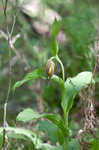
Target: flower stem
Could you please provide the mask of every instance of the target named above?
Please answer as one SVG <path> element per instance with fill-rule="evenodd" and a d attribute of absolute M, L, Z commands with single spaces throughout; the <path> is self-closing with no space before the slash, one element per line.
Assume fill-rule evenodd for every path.
<path fill-rule="evenodd" d="M 51 57 L 50 60 L 56 59 L 59 63 L 61 66 L 62 72 L 62 76 L 64 82 L 65 80 L 65 76 L 64 67 L 62 62 L 58 56 L 58 55 Z"/>
<path fill-rule="evenodd" d="M 63 64 L 58 56 L 55 57 L 58 62 L 60 63 L 62 71 L 62 76 L 64 82 L 65 80 L 65 75 L 64 68 Z"/>

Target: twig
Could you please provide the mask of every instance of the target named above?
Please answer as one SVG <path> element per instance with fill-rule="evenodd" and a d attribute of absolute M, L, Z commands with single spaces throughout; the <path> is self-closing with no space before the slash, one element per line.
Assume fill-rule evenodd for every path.
<path fill-rule="evenodd" d="M 6 132 L 7 120 L 6 122 L 7 108 L 8 100 L 11 88 L 11 66 L 10 61 L 9 62 L 9 76 L 10 74 L 9 78 L 9 82 L 7 95 L 4 106 L 4 116 L 3 120 L 4 118 L 3 123 L 3 139 L 2 150 L 6 150 L 5 141 Z M 15 18 L 14 16 L 13 24 L 11 29 L 11 33 L 9 33 L 7 21 L 7 10 L 8 0 L 5 1 L 5 5 L 4 6 L 3 0 L 2 0 L 4 13 L 5 17 L 5 20 L 7 32 L 8 35 L 6 37 L 4 33 L 5 38 L 7 38 L 8 44 L 9 45 L 10 43 L 11 37 L 14 29 L 15 23 Z M 10 60 L 11 56 L 11 51 L 9 46 L 9 60 Z"/>
<path fill-rule="evenodd" d="M 10 47 L 19 59 L 23 65 L 24 63 L 27 69 L 30 69 L 30 67 L 24 55 L 22 57 L 15 47 L 14 44 L 19 37 L 20 39 L 20 34 L 18 34 L 12 38 L 11 37 L 12 32 L 10 35 L 9 45 Z M 6 33 L 1 30 L 0 31 L 1 35 L 4 39 L 8 41 L 9 38 L 8 37 Z M 13 31 L 12 29 L 11 32 Z M 13 27 L 13 26 L 12 25 L 12 27 Z"/>
<path fill-rule="evenodd" d="M 14 28 L 16 20 L 16 15 L 14 15 L 13 18 L 13 22 L 10 34 L 10 39 L 11 39 Z"/>

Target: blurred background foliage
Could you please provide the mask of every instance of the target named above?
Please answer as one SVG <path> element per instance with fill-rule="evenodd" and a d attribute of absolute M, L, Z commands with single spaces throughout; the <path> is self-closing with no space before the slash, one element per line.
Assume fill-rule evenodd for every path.
<path fill-rule="evenodd" d="M 52 48 L 51 25 L 56 17 L 59 21 L 61 30 L 56 40 L 59 42 L 59 55 L 65 67 L 66 77 L 71 77 L 82 71 L 93 71 L 96 62 L 96 58 L 99 53 L 99 46 L 97 46 L 99 38 L 99 21 L 98 17 L 99 9 L 99 4 L 98 0 L 88 0 L 84 1 L 80 0 L 25 0 L 9 0 L 7 10 L 7 21 L 5 24 L 5 17 L 3 11 L 3 5 L 1 0 L 0 3 L 0 104 L 1 112 L 0 123 L 2 126 L 3 114 L 3 108 L 5 100 L 7 95 L 9 80 L 9 61 L 11 64 L 11 73 L 12 87 L 16 81 L 23 79 L 25 74 L 32 71 L 36 68 L 44 68 L 48 59 L 52 56 Z M 56 112 L 61 113 L 60 102 L 61 95 L 60 94 L 60 90 L 56 83 L 49 81 L 44 81 L 38 80 L 35 82 L 30 82 L 25 84 L 21 87 L 17 89 L 14 95 L 11 90 L 8 103 L 7 117 L 8 125 L 15 125 L 16 114 L 25 108 L 29 107 L 33 108 L 38 111 L 43 112 L 43 111 L 50 112 Z M 79 119 L 83 120 L 82 107 L 79 96 L 77 96 L 75 102 L 73 109 L 71 111 L 71 127 L 74 131 L 73 135 L 75 135 L 75 131 L 80 128 L 81 128 L 82 124 L 79 124 Z M 5 33 L 6 32 L 7 23 L 10 31 L 12 26 L 13 21 L 13 17 L 16 13 L 16 21 L 12 37 L 13 41 L 15 37 L 14 48 L 10 48 L 11 52 L 11 56 L 9 59 L 9 48 Z M 96 110 L 98 116 L 99 114 L 99 85 L 96 83 L 95 94 L 94 100 L 95 98 Z M 46 125 L 43 121 L 38 124 L 40 124 L 39 128 L 46 131 L 50 124 L 46 122 Z M 55 73 L 61 76 L 61 70 L 58 63 L 56 63 Z M 99 66 L 97 64 L 96 71 L 96 78 L 98 79 L 99 70 Z M 53 144 L 56 139 L 51 139 Z M 79 113 L 80 115 L 78 120 L 77 118 Z M 49 134 L 48 138 L 50 139 L 51 135 Z M 45 124 L 45 127 L 42 125 Z"/>

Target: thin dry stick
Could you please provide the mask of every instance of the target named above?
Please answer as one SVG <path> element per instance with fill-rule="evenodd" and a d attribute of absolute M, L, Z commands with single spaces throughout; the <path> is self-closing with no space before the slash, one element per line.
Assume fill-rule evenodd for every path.
<path fill-rule="evenodd" d="M 10 61 L 11 55 L 11 49 L 15 52 L 17 56 L 21 59 L 21 58 L 15 47 L 13 46 L 15 39 L 12 39 L 12 35 L 14 30 L 16 20 L 16 16 L 17 12 L 13 17 L 13 23 L 11 28 L 11 32 L 9 32 L 7 21 L 7 10 L 8 0 L 5 1 L 5 5 L 3 0 L 2 1 L 2 3 L 5 17 L 5 21 L 7 32 L 7 34 L 6 34 L 3 32 L 1 32 L 4 37 L 8 42 L 9 48 L 8 46 L 9 50 L 8 48 L 9 52 L 9 59 Z M 11 62 L 9 61 L 9 82 L 7 95 L 4 106 L 4 115 L 3 119 L 4 117 L 3 124 L 3 139 L 2 150 L 6 150 L 7 148 L 5 144 L 6 130 L 7 123 L 6 119 L 7 111 L 7 106 L 10 93 L 11 89 L 11 73 L 12 71 L 11 66 Z M 28 67 L 28 68 L 30 67 L 26 64 Z M 17 0 L 16 3 L 17 5 Z"/>
<path fill-rule="evenodd" d="M 8 1 L 9 0 L 5 0 L 5 4 L 3 0 L 2 0 L 2 4 L 5 17 L 6 17 L 6 13 Z"/>
<path fill-rule="evenodd" d="M 23 53 L 23 56 L 21 57 L 20 53 L 17 51 L 17 49 L 14 47 L 14 44 L 18 38 L 20 37 L 20 34 L 18 34 L 12 38 L 10 39 L 10 41 L 9 41 L 9 45 L 11 49 L 13 50 L 13 52 L 14 52 L 22 64 L 25 64 L 25 65 L 27 69 L 30 69 L 30 67 Z M 8 41 L 8 37 L 6 33 L 0 30 L 1 36 Z M 10 37 L 12 33 L 10 34 Z M 12 32 L 12 31 L 11 31 Z"/>
<path fill-rule="evenodd" d="M 39 81 L 40 83 L 39 82 L 40 86 L 41 91 L 40 89 L 39 93 L 40 91 L 39 95 L 40 94 L 39 104 L 40 112 L 41 113 L 45 112 L 44 111 L 44 107 L 42 95 L 42 94 L 41 81 Z"/>
<path fill-rule="evenodd" d="M 9 62 L 9 76 L 10 74 L 9 78 L 9 82 L 7 95 L 4 106 L 4 113 L 3 128 L 3 141 L 2 150 L 6 150 L 5 142 L 6 130 L 7 123 L 6 118 L 7 111 L 7 107 L 9 96 L 11 89 L 11 65 L 10 61 Z M 14 29 L 16 17 L 14 17 L 13 23 L 10 34 L 9 32 L 7 22 L 7 17 L 6 13 L 7 15 L 6 11 L 7 13 L 7 8 L 8 0 L 6 0 L 5 5 L 5 7 L 3 2 L 2 0 L 4 12 L 5 18 L 5 22 L 7 27 L 8 41 L 8 46 L 10 43 L 11 37 Z M 11 52 L 10 47 L 9 45 L 9 60 L 10 60 L 11 56 Z"/>

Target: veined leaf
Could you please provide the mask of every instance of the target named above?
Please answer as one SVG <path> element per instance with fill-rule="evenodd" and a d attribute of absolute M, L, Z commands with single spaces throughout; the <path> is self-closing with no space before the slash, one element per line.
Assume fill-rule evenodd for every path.
<path fill-rule="evenodd" d="M 83 73 L 79 73 L 76 77 L 70 78 L 67 79 L 64 85 L 62 96 L 62 102 L 61 104 L 64 111 L 64 113 L 69 112 L 69 111 L 72 107 L 73 103 L 73 101 L 75 97 L 81 89 L 85 88 L 89 85 L 87 84 L 90 84 L 92 81 L 93 83 L 92 74 L 91 72 L 81 72 Z"/>
<path fill-rule="evenodd" d="M 23 80 L 16 82 L 13 88 L 14 92 L 15 90 L 15 89 L 19 87 L 25 83 L 26 82 L 31 80 L 35 80 L 39 78 L 46 79 L 46 74 L 45 69 L 37 69 L 33 71 L 34 72 L 29 73 L 25 76 Z"/>
<path fill-rule="evenodd" d="M 18 116 L 17 117 L 18 122 L 19 121 L 28 122 L 32 120 L 43 118 L 46 118 L 51 121 L 56 125 L 64 132 L 65 132 L 64 122 L 60 115 L 58 114 L 50 114 L 46 113 L 40 114 L 29 108 L 25 109 L 24 111 L 20 112 Z"/>

